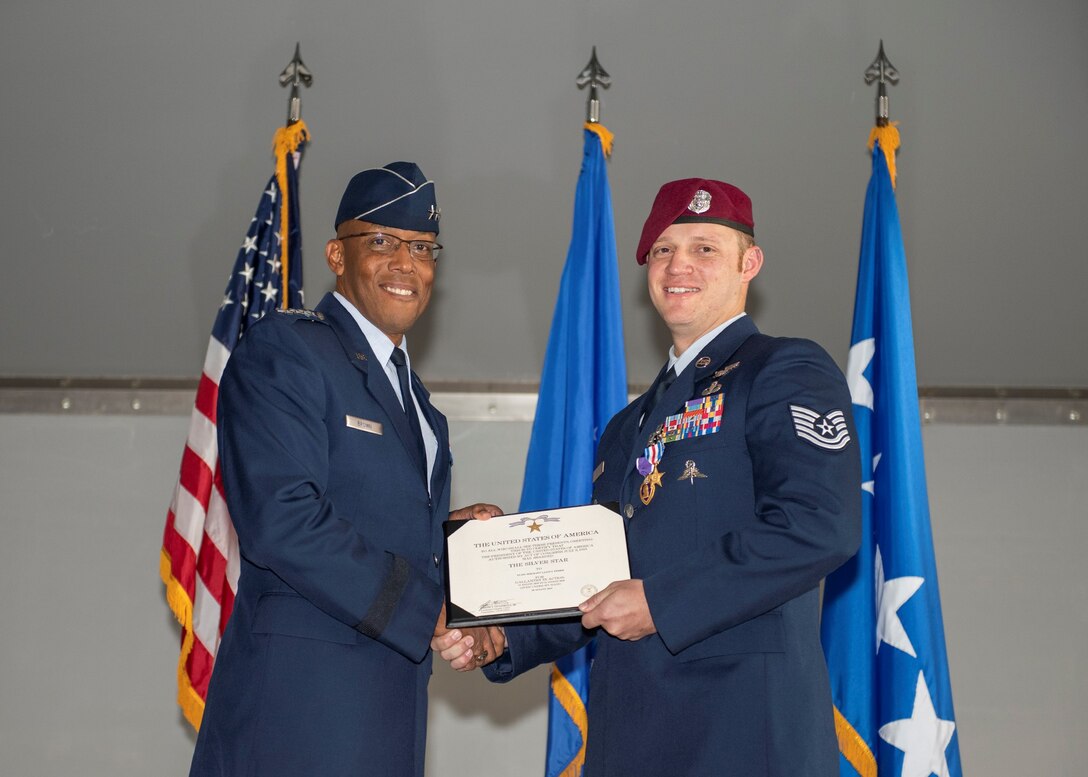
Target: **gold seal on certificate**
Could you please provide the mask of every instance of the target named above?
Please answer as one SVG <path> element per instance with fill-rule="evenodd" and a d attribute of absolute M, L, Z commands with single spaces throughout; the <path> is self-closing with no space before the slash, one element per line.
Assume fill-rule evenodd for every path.
<path fill-rule="evenodd" d="M 625 529 L 621 515 L 599 504 L 494 517 L 490 520 L 449 521 L 445 522 L 447 559 L 447 625 L 451 627 L 483 625 L 575 616 L 581 615 L 577 605 L 612 582 L 630 578 Z"/>

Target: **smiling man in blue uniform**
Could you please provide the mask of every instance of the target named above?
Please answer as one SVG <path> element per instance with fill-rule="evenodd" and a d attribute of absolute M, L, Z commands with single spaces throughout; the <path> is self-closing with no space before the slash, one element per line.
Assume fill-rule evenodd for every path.
<path fill-rule="evenodd" d="M 451 461 L 447 423 L 410 367 L 406 334 L 427 307 L 435 277 L 439 213 L 432 184 L 413 163 L 397 162 L 356 174 L 344 193 L 325 255 L 337 286 L 315 309 L 274 312 L 252 326 L 230 357 L 222 380 L 218 406 L 219 447 L 227 501 L 239 541 L 241 568 L 234 610 L 219 649 L 190 776 L 313 777 L 422 777 L 431 637 L 443 623 L 442 520 L 497 515 L 500 509 L 483 503 L 449 513 Z M 499 630 L 478 629 L 464 635 L 478 666 L 503 651 Z"/>
<path fill-rule="evenodd" d="M 594 501 L 617 506 L 625 518 L 632 579 L 614 582 L 582 604 L 581 622 L 507 626 L 508 651 L 484 673 L 501 682 L 567 653 L 596 636 L 599 644 L 591 673 L 585 777 L 653 776 L 832 777 L 839 772 L 832 703 L 818 632 L 819 581 L 855 553 L 860 537 L 860 470 L 846 382 L 827 352 L 808 340 L 761 335 L 744 311 L 748 287 L 763 266 L 764 254 L 755 241 L 751 201 L 738 187 L 710 179 L 685 179 L 665 184 L 657 195 L 636 250 L 637 263 L 646 265 L 649 297 L 673 337 L 668 359 L 648 392 L 614 417 L 601 437 L 594 474 Z M 436 636 L 431 645 L 458 669 L 472 660 L 455 633 Z"/>

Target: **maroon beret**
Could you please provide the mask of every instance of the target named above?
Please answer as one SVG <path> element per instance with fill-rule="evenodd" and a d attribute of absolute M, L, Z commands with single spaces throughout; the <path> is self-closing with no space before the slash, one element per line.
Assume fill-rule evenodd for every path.
<path fill-rule="evenodd" d="M 751 200 L 742 190 L 727 183 L 710 179 L 690 178 L 669 182 L 662 186 L 657 195 L 645 224 L 639 241 L 636 258 L 639 264 L 646 264 L 649 249 L 665 229 L 675 223 L 713 223 L 732 228 L 754 237 L 754 225 Z"/>

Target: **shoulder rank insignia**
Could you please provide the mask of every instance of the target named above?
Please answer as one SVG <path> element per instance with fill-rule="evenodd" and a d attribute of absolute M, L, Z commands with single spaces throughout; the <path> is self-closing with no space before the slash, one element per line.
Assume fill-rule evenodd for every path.
<path fill-rule="evenodd" d="M 825 450 L 840 450 L 846 447 L 851 440 L 843 411 L 837 409 L 821 414 L 807 407 L 792 404 L 789 406 L 797 437 Z"/>
<path fill-rule="evenodd" d="M 325 317 L 323 313 L 316 311 L 305 309 L 299 309 L 289 308 L 287 309 L 276 309 L 278 313 L 304 318 L 322 321 L 324 321 Z"/>

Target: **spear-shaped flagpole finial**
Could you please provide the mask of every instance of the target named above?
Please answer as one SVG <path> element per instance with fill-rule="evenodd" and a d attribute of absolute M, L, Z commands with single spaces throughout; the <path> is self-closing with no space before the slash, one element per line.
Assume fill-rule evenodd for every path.
<path fill-rule="evenodd" d="M 598 61 L 595 46 L 593 46 L 591 58 L 577 78 L 576 82 L 579 89 L 589 86 L 589 92 L 587 100 L 587 123 L 598 123 L 600 119 L 600 103 L 597 92 L 597 86 L 606 89 L 611 86 L 611 77 L 603 68 Z"/>
<path fill-rule="evenodd" d="M 869 86 L 875 81 L 879 82 L 878 88 L 876 125 L 880 127 L 888 126 L 889 117 L 889 107 L 886 83 L 897 84 L 899 79 L 899 73 L 886 57 L 881 39 L 878 55 L 865 72 L 865 81 Z"/>
<path fill-rule="evenodd" d="M 301 103 L 299 91 L 300 84 L 309 88 L 314 78 L 301 59 L 299 43 L 296 43 L 296 49 L 292 60 L 279 76 L 279 83 L 284 87 L 291 85 L 291 90 L 288 109 L 287 126 L 291 126 L 299 121 L 301 117 Z"/>

